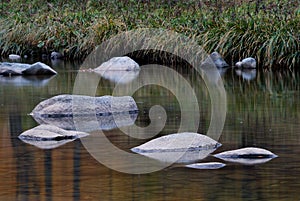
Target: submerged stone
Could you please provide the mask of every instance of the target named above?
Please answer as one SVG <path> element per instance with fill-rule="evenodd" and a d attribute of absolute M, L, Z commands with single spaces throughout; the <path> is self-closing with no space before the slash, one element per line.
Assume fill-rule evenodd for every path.
<path fill-rule="evenodd" d="M 225 163 L 215 162 L 209 162 L 205 163 L 197 163 L 185 165 L 185 167 L 196 169 L 219 169 L 227 165 L 223 164 Z"/>

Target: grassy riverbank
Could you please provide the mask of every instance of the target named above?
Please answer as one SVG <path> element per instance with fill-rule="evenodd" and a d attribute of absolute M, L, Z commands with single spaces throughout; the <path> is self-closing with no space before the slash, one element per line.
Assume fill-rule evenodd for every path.
<path fill-rule="evenodd" d="M 110 1 L 83 0 L 79 1 L 72 0 L 66 1 L 56 0 L 49 3 L 44 0 L 8 0 L 1 3 L 0 40 L 0 47 L 2 55 L 13 53 L 27 55 L 57 51 L 63 52 L 68 59 L 83 59 L 94 49 L 96 45 L 116 34 L 124 31 L 139 28 L 163 28 L 181 33 L 197 40 L 207 52 L 218 51 L 229 60 L 235 61 L 248 56 L 256 57 L 261 65 L 266 68 L 271 67 L 275 68 L 280 66 L 286 68 L 300 66 L 300 9 L 299 2 L 295 0 L 272 1 L 268 0 L 246 0 L 226 1 L 206 0 L 202 1 L 190 0 L 185 2 L 172 0 L 156 1 L 143 0 L 137 1 L 132 0 Z"/>

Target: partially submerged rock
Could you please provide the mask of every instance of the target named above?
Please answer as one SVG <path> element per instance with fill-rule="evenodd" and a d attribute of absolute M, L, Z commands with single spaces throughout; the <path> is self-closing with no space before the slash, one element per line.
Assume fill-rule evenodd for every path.
<path fill-rule="evenodd" d="M 214 52 L 210 54 L 210 57 L 217 68 L 222 68 L 230 66 L 226 63 L 226 62 L 218 52 Z"/>
<path fill-rule="evenodd" d="M 219 169 L 227 165 L 223 164 L 225 163 L 215 162 L 209 162 L 205 163 L 197 163 L 185 165 L 185 167 L 196 169 Z"/>
<path fill-rule="evenodd" d="M 41 62 L 37 62 L 31 65 L 30 66 L 30 67 L 22 71 L 22 74 L 25 75 L 52 75 L 57 74 L 57 72 L 47 65 Z"/>
<path fill-rule="evenodd" d="M 96 71 L 107 71 L 105 70 L 114 71 L 132 71 L 139 70 L 140 68 L 138 64 L 128 56 L 124 56 L 122 57 L 114 57 L 107 61 L 103 63 L 98 67 L 93 70 Z"/>
<path fill-rule="evenodd" d="M 154 139 L 139 146 L 132 148 L 131 151 L 160 161 L 170 163 L 170 162 L 183 163 L 190 163 L 199 160 L 203 159 L 218 148 L 221 144 L 212 139 L 207 136 L 201 134 L 195 133 L 190 133 L 187 132 L 183 133 L 171 134 Z"/>
<path fill-rule="evenodd" d="M 129 96 L 118 97 L 108 96 L 95 97 L 78 95 L 71 95 L 68 94 L 64 95 L 59 95 L 43 101 L 38 104 L 31 113 L 35 119 L 40 117 L 45 118 L 59 118 L 64 117 L 83 116 L 93 115 L 102 116 L 108 116 L 113 114 L 128 113 L 137 113 L 138 109 L 136 104 L 133 98 Z"/>
<path fill-rule="evenodd" d="M 52 75 L 57 74 L 57 72 L 47 65 L 43 63 L 39 62 L 32 64 L 15 63 L 3 62 L 4 63 L 0 63 L 0 75 L 6 76 L 25 75 Z"/>
<path fill-rule="evenodd" d="M 250 165 L 255 164 L 264 163 L 274 158 L 278 157 L 278 156 L 271 152 L 265 149 L 252 147 L 246 147 L 248 148 L 243 148 L 235 150 L 222 152 L 223 153 L 215 154 L 214 156 L 223 160 L 231 162 L 235 162 L 244 164 L 248 164 Z"/>
<path fill-rule="evenodd" d="M 256 60 L 254 58 L 250 57 L 248 58 L 246 58 L 241 61 L 237 62 L 235 65 L 236 67 L 243 68 L 256 68 Z"/>
<path fill-rule="evenodd" d="M 28 143 L 43 149 L 50 149 L 55 148 L 73 140 L 90 135 L 87 133 L 75 131 L 68 131 L 57 127 L 52 125 L 41 125 L 26 131 L 19 135 L 19 139 L 20 139 L 26 143 Z"/>
<path fill-rule="evenodd" d="M 62 56 L 64 55 L 59 52 L 51 52 L 50 58 L 53 60 L 59 59 L 63 59 L 64 56 Z"/>
<path fill-rule="evenodd" d="M 9 57 L 10 60 L 20 60 L 21 58 L 21 56 L 16 54 L 10 54 Z"/>

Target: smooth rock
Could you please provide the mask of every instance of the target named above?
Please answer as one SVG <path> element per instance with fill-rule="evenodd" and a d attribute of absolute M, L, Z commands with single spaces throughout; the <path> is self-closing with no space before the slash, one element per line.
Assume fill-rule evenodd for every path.
<path fill-rule="evenodd" d="M 108 71 L 106 70 L 113 71 L 132 71 L 139 70 L 140 68 L 138 64 L 128 56 L 123 56 L 125 57 L 114 57 L 107 61 L 103 63 L 98 67 L 93 70 L 96 71 Z"/>
<path fill-rule="evenodd" d="M 265 149 L 253 147 L 246 147 L 248 148 L 243 148 L 235 150 L 222 152 L 223 153 L 215 154 L 214 156 L 223 160 L 231 162 L 235 162 L 244 164 L 248 164 L 250 165 L 255 164 L 264 163 L 274 158 L 278 157 L 278 156 L 271 152 Z"/>
<path fill-rule="evenodd" d="M 226 62 L 218 52 L 214 52 L 210 54 L 210 57 L 217 68 L 222 68 L 230 66 L 226 63 Z"/>
<path fill-rule="evenodd" d="M 185 165 L 185 167 L 196 169 L 219 169 L 226 166 L 224 163 L 216 162 L 208 162 L 206 163 L 197 163 Z"/>
<path fill-rule="evenodd" d="M 95 97 L 76 95 L 71 95 L 68 94 L 64 95 L 59 95 L 43 101 L 38 104 L 31 113 L 35 119 L 35 117 L 51 118 L 72 117 L 76 116 L 76 118 L 83 116 L 93 115 L 104 116 L 108 116 L 113 114 L 124 113 L 136 113 L 138 110 L 137 106 L 133 98 L 129 96 L 117 97 L 107 96 Z"/>
<path fill-rule="evenodd" d="M 10 60 L 17 60 L 21 59 L 21 56 L 16 54 L 10 54 L 9 57 Z"/>
<path fill-rule="evenodd" d="M 256 60 L 254 58 L 250 57 L 248 58 L 246 58 L 241 61 L 237 62 L 235 65 L 236 67 L 243 68 L 256 68 Z"/>
<path fill-rule="evenodd" d="M 132 148 L 131 151 L 160 161 L 170 163 L 174 162 L 179 163 L 191 163 L 203 159 L 218 148 L 221 144 L 212 139 L 207 136 L 201 134 L 195 133 L 190 133 L 187 132 L 183 133 L 171 134 L 154 139 L 139 146 Z"/>
<path fill-rule="evenodd" d="M 0 63 L 0 75 L 7 76 L 22 75 L 22 72 L 26 69 L 30 67 L 30 64 L 15 63 L 3 62 L 4 63 Z"/>
<path fill-rule="evenodd" d="M 138 115 L 138 113 L 119 113 L 121 114 L 117 114 L 106 116 L 95 116 L 91 115 L 87 116 L 78 116 L 75 121 L 80 121 L 83 126 L 84 124 L 84 128 L 79 129 L 85 132 L 89 132 L 99 130 L 111 130 L 117 128 L 133 125 Z M 36 115 L 38 116 L 33 116 L 33 117 L 37 123 L 42 124 L 47 124 L 54 125 L 60 128 L 68 130 L 76 130 L 76 127 L 74 122 L 73 117 L 72 117 L 50 118 L 46 116 L 42 115 Z"/>
<path fill-rule="evenodd" d="M 88 134 L 83 132 L 73 131 L 69 131 L 56 127 L 57 126 L 43 124 L 31 129 L 26 131 L 19 135 L 19 138 L 22 139 L 39 141 L 54 140 L 58 140 L 56 141 L 67 139 L 74 139 L 87 136 Z"/>
<path fill-rule="evenodd" d="M 28 68 L 23 71 L 22 70 L 22 74 L 27 75 L 52 75 L 57 74 L 57 72 L 47 65 L 43 63 L 39 62 L 37 62 L 33 64 Z"/>
<path fill-rule="evenodd" d="M 64 57 L 63 54 L 62 54 L 58 52 L 51 52 L 50 58 L 53 60 L 60 59 L 62 59 Z"/>
<path fill-rule="evenodd" d="M 53 75 L 58 73 L 44 63 L 38 62 L 31 65 L 30 64 L 16 63 L 2 62 L 4 63 L 0 63 L 0 75 L 6 76 L 21 75 Z"/>

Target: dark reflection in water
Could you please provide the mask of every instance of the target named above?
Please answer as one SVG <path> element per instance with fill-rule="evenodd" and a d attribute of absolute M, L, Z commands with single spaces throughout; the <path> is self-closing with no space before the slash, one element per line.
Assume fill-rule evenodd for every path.
<path fill-rule="evenodd" d="M 280 72 L 257 71 L 254 79 L 246 79 L 241 76 L 236 75 L 235 69 L 228 69 L 222 73 L 223 80 L 227 94 L 228 107 L 225 125 L 220 141 L 223 145 L 217 152 L 249 146 L 256 146 L 269 149 L 280 157 L 266 163 L 253 166 L 229 163 L 224 168 L 217 170 L 195 170 L 173 166 L 160 171 L 144 175 L 129 175 L 112 170 L 97 162 L 87 151 L 79 139 L 52 150 L 42 150 L 24 143 L 17 138 L 20 133 L 37 125 L 35 121 L 27 114 L 41 101 L 58 94 L 67 93 L 72 93 L 74 81 L 76 77 L 78 66 L 63 62 L 55 64 L 54 68 L 60 73 L 45 84 L 38 87 L 28 84 L 20 86 L 6 84 L 0 85 L 0 179 L 0 200 L 174 200 L 279 200 L 299 200 L 298 189 L 300 189 L 300 125 L 300 109 L 299 74 L 288 72 L 284 73 Z M 148 115 L 150 106 L 160 103 L 166 110 L 168 117 L 165 127 L 160 135 L 175 133 L 180 122 L 181 115 L 179 105 L 173 94 L 156 86 L 148 86 L 137 91 L 134 96 L 140 109 L 136 124 L 140 126 L 146 126 L 150 123 Z M 178 67 L 177 71 L 181 73 L 193 87 L 199 100 L 200 114 L 199 132 L 205 133 L 210 123 L 210 105 L 209 94 L 204 84 L 201 80 L 201 76 L 190 70 Z M 105 131 L 105 135 L 119 148 L 127 151 L 147 140 L 137 140 L 126 135 L 117 129 Z M 101 79 L 97 91 L 97 95 L 111 94 L 115 83 L 107 79 Z M 221 161 L 210 156 L 202 162 Z M 127 161 L 126 157 L 119 162 Z"/>

